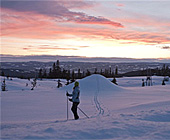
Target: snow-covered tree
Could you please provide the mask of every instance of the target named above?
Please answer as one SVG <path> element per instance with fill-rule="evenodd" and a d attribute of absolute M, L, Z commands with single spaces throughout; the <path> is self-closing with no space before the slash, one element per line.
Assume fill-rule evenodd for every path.
<path fill-rule="evenodd" d="M 57 88 L 58 88 L 62 87 L 62 83 L 61 83 L 60 79 L 58 79 L 58 83 Z"/>
<path fill-rule="evenodd" d="M 38 79 L 34 78 L 36 79 L 33 79 L 32 83 L 31 81 L 32 86 L 31 90 L 34 90 L 35 86 L 36 88 L 37 81 L 36 80 Z"/>
<path fill-rule="evenodd" d="M 114 77 L 112 81 L 112 83 L 116 84 L 117 85 L 118 85 L 117 82 L 116 78 Z"/>
<path fill-rule="evenodd" d="M 69 85 L 70 81 L 69 83 L 69 79 L 67 79 L 67 81 L 66 85 Z"/>
<path fill-rule="evenodd" d="M 6 86 L 5 77 L 4 79 L 1 86 L 2 91 L 6 91 Z"/>
<path fill-rule="evenodd" d="M 162 85 L 166 85 L 164 80 L 162 80 Z"/>

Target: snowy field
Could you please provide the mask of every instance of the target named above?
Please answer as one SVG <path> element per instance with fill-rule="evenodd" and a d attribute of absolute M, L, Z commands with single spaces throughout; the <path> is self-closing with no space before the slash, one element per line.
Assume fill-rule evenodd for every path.
<path fill-rule="evenodd" d="M 161 85 L 163 77 L 153 77 L 153 86 L 141 87 L 142 83 L 142 79 L 146 79 L 146 77 L 130 77 L 117 79 L 119 86 L 114 85 L 109 81 L 112 80 L 99 75 L 93 75 L 80 80 L 79 79 L 81 93 L 80 98 L 81 102 L 79 106 L 90 118 L 86 118 L 79 110 L 80 120 L 73 120 L 73 116 L 70 110 L 71 104 L 69 101 L 69 118 L 68 122 L 66 117 L 67 109 L 67 99 L 65 95 L 66 91 L 71 92 L 73 87 L 73 84 L 60 88 L 56 88 L 57 80 L 38 80 L 35 90 L 31 90 L 31 82 L 27 80 L 14 78 L 11 80 L 6 80 L 7 89 L 8 91 L 1 92 L 1 129 L 0 127 L 1 134 L 0 139 L 5 140 L 22 140 L 26 139 L 31 140 L 44 140 L 67 139 L 69 140 L 74 139 L 104 139 L 127 140 L 166 140 L 170 139 L 170 81 L 164 86 Z M 66 80 L 60 80 L 65 84 Z M 1 76 L 1 83 L 3 79 Z"/>

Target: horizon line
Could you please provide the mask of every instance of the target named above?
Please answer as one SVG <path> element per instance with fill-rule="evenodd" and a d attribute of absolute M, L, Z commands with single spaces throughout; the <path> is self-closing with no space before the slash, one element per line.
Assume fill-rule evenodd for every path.
<path fill-rule="evenodd" d="M 145 61 L 153 62 L 157 62 L 170 63 L 170 58 L 139 58 L 121 57 L 95 57 L 79 56 L 69 55 L 71 56 L 61 55 L 44 55 L 46 54 L 40 55 L 20 55 L 4 54 L 0 54 L 0 62 L 27 62 L 32 61 L 49 62 L 55 61 L 57 60 L 69 62 L 69 61 L 80 62 L 88 62 L 86 61 L 95 62 L 114 62 L 114 63 L 118 62 L 122 63 L 122 61 L 127 62 L 147 62 Z"/>

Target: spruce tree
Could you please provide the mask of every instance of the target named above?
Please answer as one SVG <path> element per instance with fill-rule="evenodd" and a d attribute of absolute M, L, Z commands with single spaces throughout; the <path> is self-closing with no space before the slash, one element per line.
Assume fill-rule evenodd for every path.
<path fill-rule="evenodd" d="M 47 78 L 46 68 L 45 70 L 44 68 L 43 76 L 41 77 L 46 78 Z"/>
<path fill-rule="evenodd" d="M 50 67 L 48 77 L 51 78 L 52 78 L 52 69 Z"/>
<path fill-rule="evenodd" d="M 118 67 L 116 65 L 115 74 L 116 75 L 118 75 Z"/>
<path fill-rule="evenodd" d="M 103 70 L 101 68 L 100 74 L 103 75 Z"/>
<path fill-rule="evenodd" d="M 57 76 L 56 77 L 57 74 L 56 69 L 56 65 L 57 64 L 53 63 L 52 73 L 51 77 L 52 75 L 52 78 L 56 78 Z"/>
<path fill-rule="evenodd" d="M 5 76 L 4 71 L 2 71 L 1 74 L 1 76 Z"/>
<path fill-rule="evenodd" d="M 61 78 L 66 79 L 67 75 L 67 70 L 65 70 L 64 67 L 62 73 Z"/>
<path fill-rule="evenodd" d="M 59 60 L 57 60 L 56 65 L 56 72 L 57 78 L 61 78 L 62 77 L 61 72 L 60 64 Z"/>
<path fill-rule="evenodd" d="M 72 72 L 72 77 L 71 82 L 74 82 L 75 80 L 75 74 L 73 69 Z"/>
<path fill-rule="evenodd" d="M 78 71 L 78 79 L 81 79 L 81 72 L 79 68 Z"/>
<path fill-rule="evenodd" d="M 109 77 L 113 76 L 112 75 L 112 72 L 111 67 L 110 65 L 109 72 Z"/>
<path fill-rule="evenodd" d="M 70 79 L 70 70 L 68 70 L 66 78 L 68 82 Z"/>
<path fill-rule="evenodd" d="M 94 74 L 97 74 L 97 68 L 95 68 L 95 70 Z"/>
<path fill-rule="evenodd" d="M 89 70 L 87 68 L 86 76 L 90 76 L 91 74 Z"/>
<path fill-rule="evenodd" d="M 108 71 L 109 70 L 105 69 L 105 74 L 104 72 L 105 77 L 108 77 Z"/>
<path fill-rule="evenodd" d="M 42 79 L 42 69 L 40 69 L 38 75 L 39 78 Z"/>

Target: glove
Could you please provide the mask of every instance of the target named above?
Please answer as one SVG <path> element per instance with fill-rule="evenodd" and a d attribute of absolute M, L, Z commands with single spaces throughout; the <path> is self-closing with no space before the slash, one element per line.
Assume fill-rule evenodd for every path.
<path fill-rule="evenodd" d="M 72 102 L 72 99 L 69 99 L 70 102 Z"/>
<path fill-rule="evenodd" d="M 69 95 L 67 91 L 66 96 L 70 96 Z"/>

